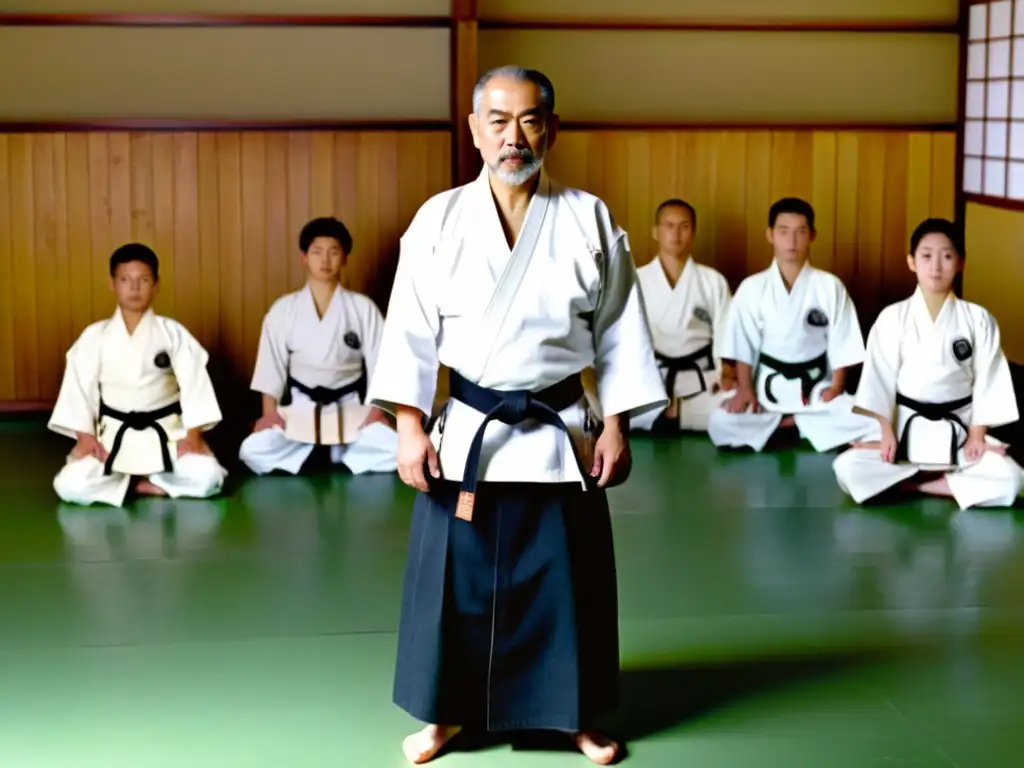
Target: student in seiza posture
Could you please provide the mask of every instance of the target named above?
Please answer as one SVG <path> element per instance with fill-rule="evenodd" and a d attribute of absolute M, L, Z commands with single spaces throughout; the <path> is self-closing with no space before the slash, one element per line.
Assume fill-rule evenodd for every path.
<path fill-rule="evenodd" d="M 840 487 L 859 504 L 902 483 L 919 492 L 953 497 L 960 508 L 1012 506 L 1021 489 L 1022 468 L 1006 454 L 1006 445 L 986 434 L 988 429 L 1016 422 L 1020 418 L 1009 367 L 1001 347 L 999 326 L 984 307 L 955 297 L 952 288 L 955 276 L 963 267 L 963 245 L 958 231 L 950 221 L 930 218 L 918 226 L 911 239 L 908 266 L 917 276 L 918 286 L 912 296 L 884 309 L 869 333 L 866 361 L 856 397 L 856 408 L 873 427 L 872 434 L 835 459 L 834 468 Z"/>
<path fill-rule="evenodd" d="M 67 353 L 65 374 L 48 428 L 78 441 L 53 483 L 58 496 L 67 503 L 122 505 L 132 484 L 138 494 L 204 498 L 220 493 L 226 475 L 202 436 L 223 418 L 207 370 L 208 353 L 178 321 L 155 314 L 150 307 L 159 289 L 159 267 L 157 255 L 145 245 L 132 243 L 118 248 L 109 259 L 110 285 L 118 305 L 113 317 L 89 325 Z"/>
<path fill-rule="evenodd" d="M 404 753 L 413 764 L 431 760 L 461 728 L 497 731 L 555 730 L 596 763 L 607 764 L 620 752 L 619 744 L 595 731 L 595 721 L 617 704 L 619 673 L 616 582 L 607 488 L 625 480 L 629 472 L 629 418 L 668 405 L 655 361 L 627 238 L 598 197 L 557 184 L 541 168 L 557 131 L 553 86 L 542 73 L 511 67 L 490 72 L 475 86 L 470 128 L 485 165 L 476 181 L 433 197 L 422 206 L 404 236 L 370 401 L 398 415 L 400 477 L 419 492 L 413 511 L 399 632 L 394 696 L 397 704 L 428 726 L 404 740 Z M 440 364 L 449 368 L 451 397 L 434 425 L 424 423 L 432 411 Z M 580 373 L 594 368 L 599 411 L 591 412 Z"/>
<path fill-rule="evenodd" d="M 815 214 L 809 203 L 797 198 L 784 198 L 771 206 L 766 236 L 775 251 L 771 267 L 742 281 L 730 306 L 727 328 L 721 341 L 720 355 L 736 362 L 737 386 L 709 418 L 708 436 L 719 447 L 763 449 L 778 427 L 794 425 L 819 453 L 843 446 L 865 434 L 867 425 L 852 410 L 853 398 L 844 392 L 847 369 L 864 361 L 864 344 L 856 309 L 843 283 L 834 275 L 814 267 L 808 262 L 810 246 L 815 236 Z"/>
<path fill-rule="evenodd" d="M 365 407 L 369 378 L 373 375 L 383 329 L 383 315 L 368 296 L 341 287 L 341 273 L 354 242 L 345 224 L 334 218 L 318 218 L 306 223 L 299 236 L 300 254 L 309 274 L 305 287 L 281 297 L 272 305 L 264 318 L 251 388 L 262 395 L 262 415 L 240 447 L 240 458 L 255 474 L 266 474 L 276 470 L 298 475 L 319 445 L 328 456 L 327 465 L 343 465 L 354 474 L 395 471 L 397 436 L 382 410 Z"/>
<path fill-rule="evenodd" d="M 668 434 L 684 430 L 705 432 L 710 414 L 721 404 L 724 391 L 734 386 L 732 365 L 721 361 L 718 348 L 726 323 L 731 294 L 727 279 L 716 270 L 694 260 L 690 251 L 696 227 L 696 212 L 688 202 L 672 198 L 662 203 L 656 211 L 653 237 L 660 243 L 656 259 L 636 270 L 657 357 L 671 403 L 662 413 L 650 412 L 634 420 L 633 429 Z"/>

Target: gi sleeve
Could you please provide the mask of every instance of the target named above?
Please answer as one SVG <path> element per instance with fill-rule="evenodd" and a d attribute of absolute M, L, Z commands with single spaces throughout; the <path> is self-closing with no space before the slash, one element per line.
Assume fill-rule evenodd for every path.
<path fill-rule="evenodd" d="M 974 372 L 972 415 L 971 423 L 975 426 L 997 427 L 1012 423 L 1019 419 L 1019 412 L 1008 362 L 1002 349 L 1000 329 L 994 317 L 988 311 L 978 308 L 974 318 L 974 330 L 975 348 L 973 352 Z"/>
<path fill-rule="evenodd" d="M 903 333 L 899 320 L 899 315 L 894 307 L 889 307 L 881 313 L 869 333 L 865 360 L 855 398 L 855 406 L 883 417 L 893 423 L 896 405 L 895 401 L 898 377 L 900 366 L 900 345 Z"/>
<path fill-rule="evenodd" d="M 379 350 L 368 394 L 369 403 L 386 412 L 396 414 L 399 406 L 414 407 L 429 416 L 433 409 L 439 367 L 438 342 L 440 323 L 433 280 L 430 272 L 435 239 L 430 219 L 422 209 L 401 240 L 398 266 L 381 336 Z"/>
<path fill-rule="evenodd" d="M 598 401 L 605 416 L 625 414 L 632 418 L 647 412 L 665 407 L 670 403 L 654 355 L 653 345 L 627 235 L 622 232 L 611 248 L 603 267 L 601 294 L 594 315 L 595 375 Z"/>

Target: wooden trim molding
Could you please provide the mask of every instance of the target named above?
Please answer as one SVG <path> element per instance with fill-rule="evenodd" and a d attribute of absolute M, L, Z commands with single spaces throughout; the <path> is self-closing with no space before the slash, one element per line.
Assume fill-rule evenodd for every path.
<path fill-rule="evenodd" d="M 38 400 L 0 400 L 0 414 L 27 414 L 44 413 L 50 411 L 54 405 L 54 401 Z"/>
<path fill-rule="evenodd" d="M 215 13 L 161 14 L 105 13 L 0 13 L 0 26 L 81 26 L 104 27 L 347 27 L 452 27 L 452 18 L 444 15 L 403 16 L 381 16 L 302 14 L 221 14 Z"/>
<path fill-rule="evenodd" d="M 847 122 L 825 123 L 768 123 L 746 122 L 703 122 L 673 121 L 647 122 L 584 120 L 561 120 L 559 126 L 559 131 L 674 131 L 693 130 L 716 131 L 742 130 L 747 131 L 759 130 L 774 131 L 825 131 L 888 132 L 892 131 L 905 132 L 955 132 L 958 127 L 956 123 L 861 123 Z"/>
<path fill-rule="evenodd" d="M 966 209 L 966 203 L 972 203 L 989 207 L 1009 210 L 1013 211 L 1024 212 L 1024 200 L 989 196 L 983 194 L 969 193 L 962 194 Z"/>
<path fill-rule="evenodd" d="M 112 119 L 81 119 L 38 121 L 0 121 L 0 133 L 93 132 L 138 131 L 381 131 L 451 131 L 453 127 L 451 120 L 416 120 L 388 119 L 353 120 L 263 120 L 141 119 Z"/>
<path fill-rule="evenodd" d="M 480 30 L 548 30 L 571 31 L 687 31 L 798 32 L 933 33 L 956 34 L 960 28 L 958 22 L 924 22 L 909 20 L 875 21 L 865 20 L 807 21 L 758 20 L 741 22 L 732 20 L 726 21 L 705 20 L 679 21 L 651 19 L 610 19 L 523 17 L 509 16 L 479 19 Z"/>
<path fill-rule="evenodd" d="M 954 211 L 955 221 L 964 232 L 966 224 L 966 196 L 964 192 L 964 171 L 966 115 L 967 66 L 970 15 L 969 10 L 970 0 L 960 0 L 958 28 L 959 37 L 958 90 L 958 109 L 956 129 L 956 139 L 955 198 Z"/>
<path fill-rule="evenodd" d="M 479 154 L 475 148 L 466 118 L 472 111 L 472 92 L 478 77 L 479 60 L 478 51 L 478 0 L 451 0 L 451 16 L 452 20 L 450 77 L 451 87 L 451 118 L 453 129 L 452 162 L 452 185 L 459 185 L 470 182 L 479 172 L 480 163 Z"/>

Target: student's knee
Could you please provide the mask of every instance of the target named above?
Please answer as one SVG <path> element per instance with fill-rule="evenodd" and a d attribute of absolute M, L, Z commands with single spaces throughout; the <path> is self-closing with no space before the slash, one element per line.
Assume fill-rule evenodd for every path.
<path fill-rule="evenodd" d="M 187 454 L 179 458 L 176 468 L 176 474 L 190 485 L 199 490 L 196 495 L 213 495 L 221 489 L 226 473 L 214 456 L 203 454 Z"/>
<path fill-rule="evenodd" d="M 104 465 L 92 455 L 81 458 L 69 458 L 66 463 L 54 477 L 53 486 L 56 493 L 64 502 L 70 502 L 80 497 L 84 487 L 103 475 Z"/>

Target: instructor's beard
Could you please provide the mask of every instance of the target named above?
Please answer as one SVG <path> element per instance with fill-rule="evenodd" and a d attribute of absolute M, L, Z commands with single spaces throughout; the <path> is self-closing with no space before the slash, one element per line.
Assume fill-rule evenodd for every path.
<path fill-rule="evenodd" d="M 537 154 L 528 149 L 510 149 L 501 153 L 495 163 L 490 166 L 491 170 L 500 181 L 510 186 L 518 186 L 527 182 L 540 170 L 543 165 L 547 149 L 547 143 L 546 138 Z M 517 171 L 506 171 L 501 166 L 503 161 L 517 157 L 523 163 Z"/>

